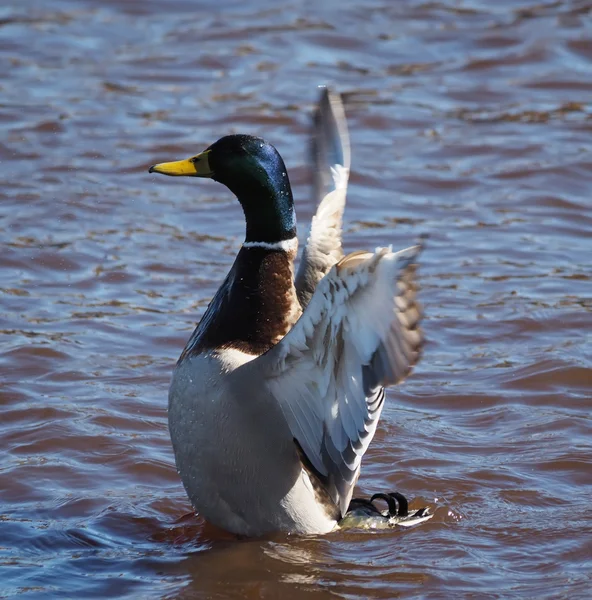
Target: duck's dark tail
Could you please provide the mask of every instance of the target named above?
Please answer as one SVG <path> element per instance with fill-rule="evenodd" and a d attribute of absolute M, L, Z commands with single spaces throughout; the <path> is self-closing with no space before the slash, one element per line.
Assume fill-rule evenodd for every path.
<path fill-rule="evenodd" d="M 384 529 L 398 526 L 409 527 L 427 521 L 433 517 L 428 507 L 410 511 L 407 499 L 401 494 L 397 492 L 389 493 L 376 493 L 369 499 L 356 498 L 351 500 L 347 513 L 339 523 L 340 528 Z M 380 510 L 375 503 L 378 499 L 386 502 L 387 510 Z"/>

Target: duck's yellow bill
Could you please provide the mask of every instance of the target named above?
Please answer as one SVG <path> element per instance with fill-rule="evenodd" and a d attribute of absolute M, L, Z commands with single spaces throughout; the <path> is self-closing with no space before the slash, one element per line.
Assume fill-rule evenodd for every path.
<path fill-rule="evenodd" d="M 162 163 L 154 165 L 149 168 L 149 173 L 159 173 L 171 176 L 185 176 L 210 177 L 214 174 L 209 165 L 209 156 L 210 150 L 207 150 L 197 155 L 184 160 Z"/>

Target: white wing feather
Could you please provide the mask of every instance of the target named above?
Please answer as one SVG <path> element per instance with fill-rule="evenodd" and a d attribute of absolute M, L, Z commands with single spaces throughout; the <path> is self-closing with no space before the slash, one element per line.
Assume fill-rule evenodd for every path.
<path fill-rule="evenodd" d="M 261 381 L 282 409 L 291 431 L 332 498 L 345 515 L 358 474 L 361 460 L 374 434 L 384 401 L 384 386 L 394 384 L 402 380 L 418 360 L 423 339 L 419 325 L 420 311 L 416 301 L 415 260 L 421 248 L 417 246 L 394 253 L 387 247 L 374 252 L 358 252 L 345 257 L 320 281 L 305 311 L 293 328 L 279 343 L 265 354 L 236 370 L 249 378 L 244 381 Z"/>
<path fill-rule="evenodd" d="M 317 284 L 333 265 L 343 257 L 341 242 L 342 221 L 350 167 L 350 151 L 348 131 L 341 97 L 326 88 L 322 88 L 318 107 L 314 117 L 311 152 L 313 159 L 313 187 L 314 201 L 318 205 L 316 213 L 312 220 L 311 229 L 302 257 L 296 279 L 296 287 L 301 307 L 307 306 Z"/>

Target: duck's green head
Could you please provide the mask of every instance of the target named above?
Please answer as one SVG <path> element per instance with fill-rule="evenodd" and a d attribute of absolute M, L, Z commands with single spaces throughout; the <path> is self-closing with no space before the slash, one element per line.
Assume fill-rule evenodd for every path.
<path fill-rule="evenodd" d="M 229 135 L 220 139 L 203 152 L 186 160 L 158 164 L 150 167 L 149 171 L 172 176 L 187 176 L 211 178 L 225 185 L 236 195 L 244 210 L 247 226 L 246 241 L 273 243 L 293 238 L 296 234 L 296 223 L 291 188 L 286 168 L 280 155 L 274 147 L 261 138 L 247 135 Z"/>

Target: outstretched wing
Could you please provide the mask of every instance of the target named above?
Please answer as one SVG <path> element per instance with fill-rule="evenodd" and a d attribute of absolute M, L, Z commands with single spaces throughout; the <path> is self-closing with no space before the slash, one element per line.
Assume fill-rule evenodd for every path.
<path fill-rule="evenodd" d="M 343 257 L 341 242 L 342 219 L 345 203 L 350 164 L 350 151 L 348 131 L 341 97 L 327 88 L 322 88 L 318 107 L 314 116 L 311 149 L 313 160 L 313 187 L 314 201 L 318 205 L 316 213 L 312 220 L 310 235 L 303 253 L 296 280 L 296 288 L 300 303 L 303 308 L 308 304 L 317 284 L 335 263 Z"/>
<path fill-rule="evenodd" d="M 344 258 L 320 281 L 305 311 L 293 328 L 280 342 L 265 354 L 237 369 L 236 374 L 243 370 L 251 382 L 256 376 L 281 408 L 292 433 L 342 514 L 346 512 L 359 471 L 361 459 L 374 435 L 385 397 L 384 386 L 395 384 L 404 378 L 418 360 L 423 339 L 419 324 L 421 312 L 416 301 L 415 261 L 421 247 L 416 246 L 393 254 L 388 247 L 374 252 L 356 252 Z"/>

